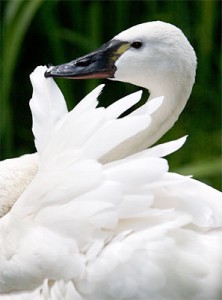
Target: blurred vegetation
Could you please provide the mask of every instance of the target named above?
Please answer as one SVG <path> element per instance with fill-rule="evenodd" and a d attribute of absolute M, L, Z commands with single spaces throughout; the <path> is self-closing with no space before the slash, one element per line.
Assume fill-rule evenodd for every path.
<path fill-rule="evenodd" d="M 217 188 L 221 189 L 221 92 L 220 88 L 221 80 L 221 54 L 220 50 L 221 6 L 220 1 L 162 1 L 158 0 L 148 1 L 71 1 L 17 0 L 1 1 L 1 80 L 1 100 L 1 159 L 10 158 L 35 151 L 31 129 L 31 116 L 28 102 L 32 93 L 29 75 L 37 65 L 54 64 L 64 63 L 95 49 L 121 31 L 136 24 L 154 20 L 160 20 L 171 23 L 181 28 L 195 49 L 198 57 L 198 66 L 196 82 L 192 95 L 180 119 L 161 141 L 167 141 L 188 134 L 189 138 L 183 148 L 168 157 L 171 170 L 186 174 L 193 174 L 195 178 L 199 179 Z M 70 109 L 85 95 L 101 81 L 96 80 L 74 81 L 61 79 L 57 81 L 64 94 Z M 100 99 L 100 104 L 105 106 L 123 96 L 138 89 L 128 84 L 106 81 L 106 87 Z M 148 97 L 148 93 L 144 91 L 144 97 Z"/>

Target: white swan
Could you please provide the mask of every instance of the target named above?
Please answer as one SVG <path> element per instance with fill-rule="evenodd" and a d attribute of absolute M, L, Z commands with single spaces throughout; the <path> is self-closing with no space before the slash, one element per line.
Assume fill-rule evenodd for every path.
<path fill-rule="evenodd" d="M 162 157 L 178 149 L 184 143 L 185 138 L 144 150 L 147 145 L 156 141 L 175 121 L 189 96 L 195 77 L 196 58 L 192 48 L 180 30 L 171 25 L 159 21 L 139 25 L 123 32 L 97 52 L 74 63 L 51 68 L 46 72 L 46 76 L 113 76 L 117 80 L 126 81 L 149 88 L 152 100 L 125 118 L 116 119 L 140 99 L 140 91 L 116 102 L 106 109 L 96 107 L 102 86 L 97 87 L 68 114 L 63 96 L 52 79 L 44 79 L 45 67 L 38 67 L 31 76 L 33 95 L 30 105 L 33 117 L 33 130 L 37 150 L 40 158 L 39 169 L 35 177 L 8 213 L 0 219 L 0 283 L 1 299 L 153 299 L 157 300 L 200 299 L 218 299 L 221 291 L 220 281 L 221 267 L 221 230 L 222 220 L 221 193 L 193 179 L 168 172 L 167 161 Z M 36 155 L 29 157 L 34 163 L 34 170 L 38 164 Z M 4 169 L 11 169 L 7 161 Z M 142 140 L 145 136 L 149 138 L 151 142 Z"/>
<path fill-rule="evenodd" d="M 130 140 L 108 154 L 104 159 L 106 161 L 117 159 L 144 149 L 153 144 L 166 132 L 169 130 L 178 118 L 186 103 L 190 95 L 195 80 L 196 66 L 196 56 L 194 50 L 180 30 L 173 25 L 161 22 L 151 22 L 144 24 L 140 24 L 120 33 L 109 42 L 104 45 L 97 51 L 69 63 L 51 68 L 46 72 L 46 76 L 59 77 L 84 78 L 107 78 L 120 81 L 127 82 L 143 87 L 149 90 L 150 96 L 149 100 L 160 96 L 164 96 L 163 104 L 156 110 L 152 116 L 152 124 L 146 129 Z"/>

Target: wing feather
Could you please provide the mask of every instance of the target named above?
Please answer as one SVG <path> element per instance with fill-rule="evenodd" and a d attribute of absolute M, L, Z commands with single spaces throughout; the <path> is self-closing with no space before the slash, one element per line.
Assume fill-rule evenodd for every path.
<path fill-rule="evenodd" d="M 157 146 L 122 159 L 102 164 L 101 158 L 137 133 L 149 126 L 152 114 L 162 102 L 163 98 L 155 99 L 132 114 L 120 119 L 115 119 L 139 100 L 140 92 L 131 95 L 106 108 L 97 108 L 98 98 L 103 86 L 99 86 L 68 114 L 63 97 L 53 81 L 43 77 L 45 67 L 40 67 L 32 74 L 31 78 L 34 90 L 31 105 L 33 116 L 33 132 L 35 136 L 37 150 L 40 154 L 40 167 L 36 176 L 8 214 L 0 219 L 0 290 L 3 294 L 2 299 L 49 299 L 53 300 L 64 299 L 92 300 L 97 299 L 128 299 L 170 300 L 187 299 L 197 300 L 208 299 L 217 299 L 220 291 L 221 253 L 221 232 L 219 228 L 222 219 L 221 202 L 221 193 L 188 177 L 169 173 L 167 160 L 161 157 L 178 150 L 185 141 L 185 137 L 175 141 Z"/>

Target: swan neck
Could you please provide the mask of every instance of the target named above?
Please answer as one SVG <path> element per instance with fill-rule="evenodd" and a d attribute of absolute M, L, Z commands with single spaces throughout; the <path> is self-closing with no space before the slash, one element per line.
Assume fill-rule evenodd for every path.
<path fill-rule="evenodd" d="M 144 85 L 142 86 L 150 90 L 150 96 L 148 101 L 157 97 L 164 96 L 163 102 L 159 108 L 151 115 L 152 119 L 151 123 L 147 128 L 136 135 L 130 138 L 115 148 L 99 160 L 103 163 L 107 163 L 119 159 L 121 159 L 127 156 L 143 150 L 151 146 L 159 140 L 174 124 L 177 120 L 180 114 L 184 108 L 190 95 L 194 81 L 194 75 L 193 77 L 179 85 L 172 84 L 176 81 L 167 82 L 166 85 L 161 88 L 157 89 L 150 89 Z"/>
<path fill-rule="evenodd" d="M 175 90 L 175 86 L 171 85 L 168 85 L 168 89 L 156 92 L 151 92 L 150 96 L 148 101 L 158 97 L 163 96 L 164 98 L 162 105 L 152 114 L 152 121 L 147 131 L 147 135 L 146 139 L 147 143 L 146 148 L 152 145 L 158 141 L 174 124 L 178 119 L 186 104 L 189 98 L 193 86 L 180 87 Z"/>

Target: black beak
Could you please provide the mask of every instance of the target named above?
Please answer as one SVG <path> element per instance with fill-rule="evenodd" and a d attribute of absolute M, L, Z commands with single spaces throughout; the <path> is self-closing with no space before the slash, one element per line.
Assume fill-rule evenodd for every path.
<path fill-rule="evenodd" d="M 129 47 L 129 43 L 121 41 L 116 40 L 112 40 L 105 44 L 100 48 L 96 51 L 65 64 L 60 65 L 51 67 L 45 72 L 45 77 L 59 77 L 76 79 L 97 78 L 113 78 L 116 70 L 115 62 Z"/>

